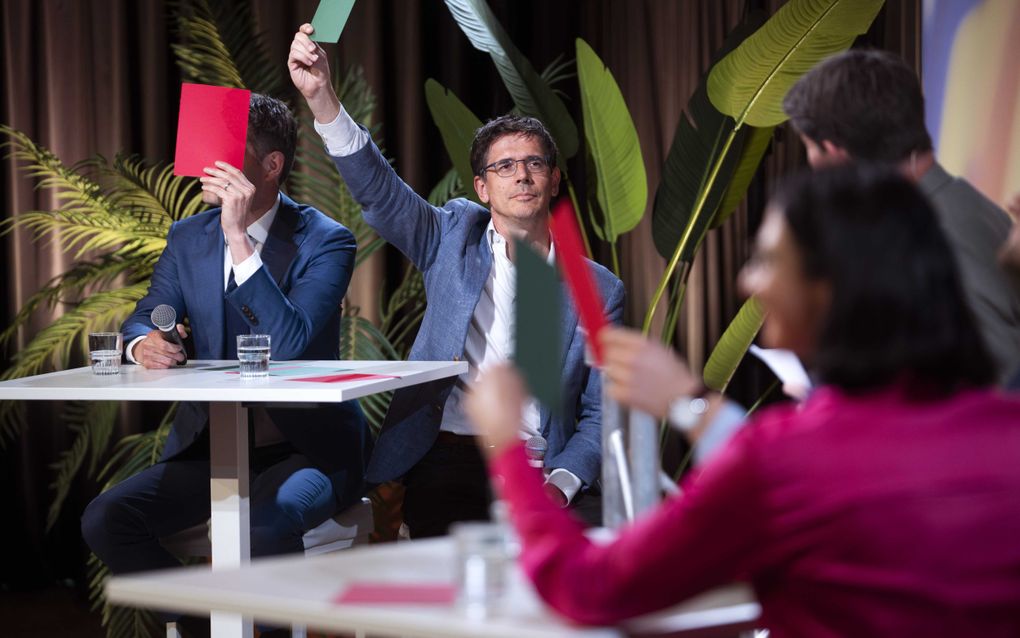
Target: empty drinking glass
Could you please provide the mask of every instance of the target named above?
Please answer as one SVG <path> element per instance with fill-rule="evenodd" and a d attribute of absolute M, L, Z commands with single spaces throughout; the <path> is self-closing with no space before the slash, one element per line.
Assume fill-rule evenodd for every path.
<path fill-rule="evenodd" d="M 270 335 L 260 334 L 237 335 L 237 353 L 241 379 L 251 379 L 268 377 L 270 354 Z"/>

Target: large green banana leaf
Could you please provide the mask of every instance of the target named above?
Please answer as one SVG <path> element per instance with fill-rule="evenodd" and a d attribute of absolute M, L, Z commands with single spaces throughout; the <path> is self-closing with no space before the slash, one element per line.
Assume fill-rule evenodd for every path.
<path fill-rule="evenodd" d="M 742 127 L 741 131 L 747 132 L 738 160 L 730 178 L 729 183 L 711 223 L 711 228 L 718 228 L 731 216 L 744 197 L 751 182 L 755 175 L 765 153 L 771 142 L 775 127 Z"/>
<path fill-rule="evenodd" d="M 474 174 L 470 162 L 470 149 L 476 132 L 482 125 L 480 119 L 452 92 L 430 77 L 425 84 L 426 101 L 433 119 L 440 131 L 444 145 L 463 186 L 469 197 L 478 202 L 477 196 L 472 187 Z"/>
<path fill-rule="evenodd" d="M 715 346 L 706 363 L 703 372 L 703 379 L 707 387 L 720 392 L 724 392 L 737 368 L 763 324 L 764 315 L 759 302 L 751 296 L 742 306 Z"/>
<path fill-rule="evenodd" d="M 691 255 L 701 241 L 704 229 L 717 212 L 706 207 L 715 192 L 728 188 L 731 173 L 727 174 L 728 155 L 734 147 L 742 148 L 741 131 L 746 126 L 770 127 L 783 121 L 781 102 L 790 86 L 806 72 L 823 59 L 847 48 L 856 36 L 865 31 L 881 7 L 883 0 L 790 0 L 760 28 L 714 66 L 709 74 L 707 85 L 709 99 L 720 112 L 733 118 L 734 126 L 722 140 L 719 150 L 708 169 L 689 218 L 645 315 L 644 330 L 649 330 L 659 304 L 680 262 Z"/>
<path fill-rule="evenodd" d="M 653 241 L 660 255 L 669 260 L 685 235 L 699 237 L 706 231 L 723 197 L 749 131 L 740 131 L 724 158 L 720 157 L 726 137 L 734 130 L 735 122 L 718 111 L 708 99 L 706 84 L 707 74 L 701 78 L 679 121 L 662 172 L 661 182 L 656 192 L 652 215 Z M 757 11 L 751 13 L 728 34 L 719 50 L 713 54 L 713 64 L 733 50 L 765 22 L 766 13 Z M 696 252 L 697 242 L 687 241 L 680 259 L 690 261 Z M 714 189 L 708 190 L 707 186 L 712 168 L 722 159 Z"/>
<path fill-rule="evenodd" d="M 782 109 L 782 101 L 790 87 L 803 75 L 823 59 L 848 48 L 857 36 L 866 32 L 883 4 L 883 0 L 791 0 L 774 14 L 763 27 L 712 68 L 708 81 L 708 93 L 713 104 L 722 112 L 734 118 L 738 124 L 764 127 L 777 125 L 787 119 Z"/>
<path fill-rule="evenodd" d="M 601 225 L 596 223 L 595 228 L 600 238 L 609 242 L 615 242 L 618 236 L 633 229 L 640 221 L 644 213 L 648 195 L 647 176 L 636 129 L 621 92 L 610 71 L 588 44 L 581 39 L 576 40 L 577 66 L 589 163 L 594 169 L 594 174 L 588 176 L 593 183 Z"/>
<path fill-rule="evenodd" d="M 578 147 L 578 134 L 576 126 L 562 101 L 549 85 L 535 70 L 530 62 L 515 46 L 484 0 L 445 0 L 453 17 L 474 47 L 479 50 L 490 54 L 501 77 L 516 106 L 523 114 L 538 118 L 548 128 L 564 158 L 569 158 L 576 154 Z"/>

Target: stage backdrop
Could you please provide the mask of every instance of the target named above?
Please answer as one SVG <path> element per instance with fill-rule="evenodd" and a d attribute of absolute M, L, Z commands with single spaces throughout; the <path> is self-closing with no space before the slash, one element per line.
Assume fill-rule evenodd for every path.
<path fill-rule="evenodd" d="M 169 45 L 176 39 L 166 0 L 4 0 L 0 5 L 0 121 L 21 130 L 71 164 L 100 153 L 110 157 L 123 150 L 166 162 L 172 159 L 180 78 Z M 541 69 L 561 54 L 573 58 L 574 38 L 584 37 L 613 72 L 634 118 L 653 190 L 683 109 L 713 53 L 747 8 L 775 12 L 782 0 L 604 0 L 600 1 L 488 0 L 515 43 Z M 508 111 L 512 105 L 488 57 L 472 48 L 441 0 L 359 0 L 338 49 L 342 64 L 361 64 L 379 100 L 375 120 L 382 123 L 386 149 L 401 175 L 421 193 L 427 193 L 450 166 L 424 101 L 423 83 L 431 76 L 453 90 L 474 112 L 486 118 Z M 29 428 L 0 454 L 0 502 L 11 525 L 0 526 L 0 546 L 17 549 L 0 555 L 0 589 L 32 586 L 64 578 L 80 580 L 85 552 L 78 536 L 78 517 L 96 486 L 78 483 L 55 529 L 47 536 L 42 532 L 53 477 L 49 466 L 72 441 L 52 410 L 39 405 Z M 677 343 L 698 367 L 741 303 L 734 283 L 771 186 L 777 178 L 803 163 L 800 143 L 781 129 L 747 200 L 728 225 L 710 234 L 691 279 Z M 38 286 L 65 271 L 73 259 L 53 243 L 34 243 L 25 231 L 1 237 L 0 318 L 4 326 Z M 622 242 L 623 278 L 628 288 L 627 320 L 639 321 L 665 265 L 651 241 L 649 214 Z M 890 1 L 859 44 L 891 50 L 919 67 L 920 0 Z M 250 0 L 270 57 L 283 65 L 295 27 L 314 13 L 317 0 Z M 19 211 L 52 208 L 54 200 L 4 158 L 0 167 L 0 219 Z M 349 301 L 369 310 L 375 307 L 379 288 L 396 285 L 403 268 L 399 256 L 390 253 L 380 260 L 374 275 L 354 280 Z M 136 414 L 122 420 L 120 434 L 153 428 L 155 423 Z M 42 313 L 12 345 L 16 349 L 56 315 Z M 575 80 L 564 83 L 575 119 L 581 119 Z"/>
<path fill-rule="evenodd" d="M 926 98 L 926 119 L 939 160 L 949 172 L 964 176 L 994 202 L 1003 205 L 1011 195 L 1020 191 L 1020 53 L 1016 50 L 1020 39 L 1020 3 L 1013 0 L 925 0 L 923 4 L 923 81 Z"/>

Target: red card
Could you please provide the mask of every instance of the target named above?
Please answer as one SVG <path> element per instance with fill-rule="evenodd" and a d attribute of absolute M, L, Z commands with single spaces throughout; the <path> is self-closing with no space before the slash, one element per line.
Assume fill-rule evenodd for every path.
<path fill-rule="evenodd" d="M 322 376 L 298 378 L 293 378 L 288 380 L 295 381 L 329 383 L 333 383 L 349 381 L 400 378 L 396 376 L 364 373 L 345 373 L 347 374 L 326 375 Z"/>
<path fill-rule="evenodd" d="M 352 584 L 344 591 L 333 599 L 334 604 L 406 604 L 429 605 L 452 605 L 456 597 L 456 590 L 453 585 L 445 583 L 424 583 L 414 584 L 357 582 Z"/>
<path fill-rule="evenodd" d="M 551 228 L 556 247 L 556 257 L 569 289 L 581 323 L 587 334 L 588 342 L 597 365 L 602 363 L 602 354 L 598 339 L 599 333 L 607 322 L 603 311 L 604 305 L 585 259 L 583 246 L 574 211 L 568 198 L 563 198 L 555 205 L 551 218 Z"/>
<path fill-rule="evenodd" d="M 182 84 L 175 158 L 174 174 L 180 176 L 204 176 L 203 169 L 214 165 L 217 160 L 226 162 L 239 169 L 243 168 L 250 100 L 250 90 L 186 83 Z"/>

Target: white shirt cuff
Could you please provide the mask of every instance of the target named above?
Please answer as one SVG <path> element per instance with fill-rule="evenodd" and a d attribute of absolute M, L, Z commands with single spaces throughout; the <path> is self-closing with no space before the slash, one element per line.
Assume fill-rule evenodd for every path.
<path fill-rule="evenodd" d="M 147 335 L 142 335 L 132 340 L 128 345 L 125 351 L 125 356 L 127 360 L 131 363 L 136 364 L 140 363 L 134 358 L 132 353 L 135 346 L 137 344 L 141 341 L 146 338 Z"/>
<path fill-rule="evenodd" d="M 567 470 L 562 468 L 555 468 L 546 479 L 546 483 L 550 483 L 563 492 L 566 497 L 566 503 L 569 504 L 582 487 L 583 483 L 579 478 Z"/>
<path fill-rule="evenodd" d="M 746 412 L 740 405 L 726 399 L 706 428 L 694 449 L 694 458 L 695 464 L 703 463 L 721 450 L 734 434 L 743 427 L 746 420 Z"/>
<path fill-rule="evenodd" d="M 235 282 L 239 287 L 248 279 L 257 271 L 261 268 L 263 262 L 258 251 L 254 251 L 251 255 L 240 263 L 232 266 L 234 275 Z"/>
<path fill-rule="evenodd" d="M 325 124 L 313 121 L 314 128 L 323 140 L 327 152 L 333 157 L 343 157 L 352 155 L 368 144 L 370 137 L 366 131 L 358 126 L 342 106 L 337 116 L 332 122 Z"/>

